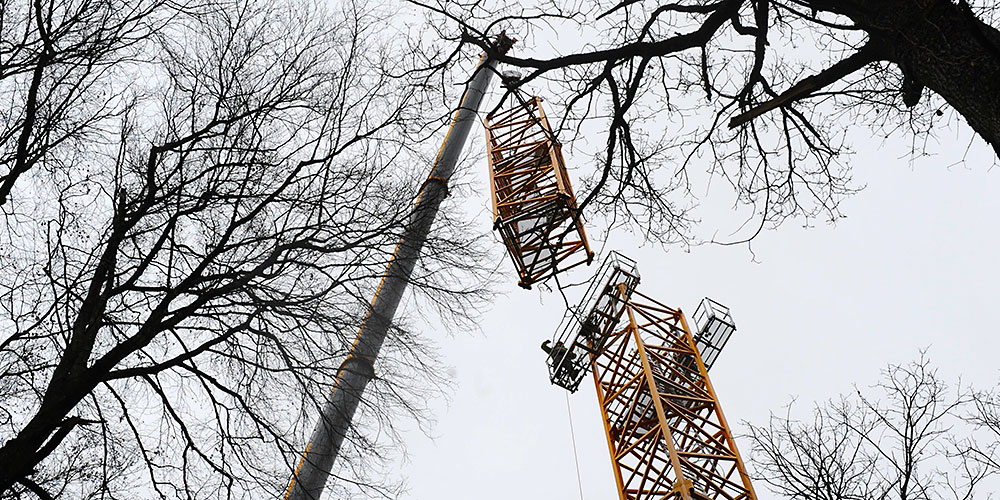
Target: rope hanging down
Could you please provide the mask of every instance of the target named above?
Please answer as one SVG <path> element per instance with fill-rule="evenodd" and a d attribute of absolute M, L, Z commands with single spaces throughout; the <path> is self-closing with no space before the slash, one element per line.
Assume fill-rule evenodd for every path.
<path fill-rule="evenodd" d="M 564 392 L 566 400 L 567 410 L 570 430 L 571 434 L 572 446 L 578 482 L 578 489 L 580 497 L 580 500 L 584 500 L 582 488 L 582 479 L 578 456 L 575 434 L 572 417 L 568 392 Z"/>

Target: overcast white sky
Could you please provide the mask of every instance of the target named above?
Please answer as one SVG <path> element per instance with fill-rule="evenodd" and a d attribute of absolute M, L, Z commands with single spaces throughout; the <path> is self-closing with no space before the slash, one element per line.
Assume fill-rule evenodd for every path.
<path fill-rule="evenodd" d="M 855 181 L 868 187 L 842 204 L 847 218 L 832 226 L 818 220 L 810 229 L 792 220 L 776 231 L 765 231 L 753 243 L 754 256 L 743 246 L 700 245 L 688 252 L 644 246 L 629 234 L 613 234 L 605 250 L 616 249 L 638 261 L 644 293 L 691 313 L 701 298 L 707 295 L 731 307 L 738 329 L 713 369 L 712 379 L 727 417 L 738 435 L 746 431 L 742 421 L 762 424 L 796 397 L 799 416 L 807 416 L 812 404 L 875 382 L 886 364 L 913 361 L 924 347 L 944 378 L 986 388 L 1000 380 L 997 362 L 1000 278 L 996 255 L 1000 242 L 995 216 L 1000 212 L 1000 169 L 989 169 L 995 159 L 987 148 L 974 149 L 960 165 L 968 143 L 947 131 L 941 134 L 940 154 L 911 163 L 905 156 L 905 140 L 883 144 L 860 129 L 852 138 Z M 408 498 L 502 500 L 522 498 L 580 499 L 565 391 L 548 383 L 540 341 L 550 337 L 564 310 L 560 296 L 537 288 L 528 292 L 517 287 L 512 265 L 503 263 L 505 293 L 483 319 L 482 333 L 437 338 L 457 386 L 450 403 L 443 400 L 432 403 L 437 420 L 431 440 L 417 431 L 406 433 L 409 458 L 399 471 L 408 478 Z M 588 377 L 578 392 L 569 396 L 584 499 L 617 499 L 608 450 L 593 388 Z M 482 228 L 490 227 L 484 157 L 472 177 L 481 197 L 466 202 Z M 739 219 L 722 217 L 730 225 L 717 227 L 722 235 L 737 228 Z M 571 275 L 577 281 L 596 271 L 596 265 Z M 470 137 L 481 149 L 482 131 L 477 127 Z M 759 483 L 760 498 L 775 498 Z M 749 442 L 738 441 L 745 458 L 749 453 Z M 579 178 L 569 157 L 572 179 Z"/>

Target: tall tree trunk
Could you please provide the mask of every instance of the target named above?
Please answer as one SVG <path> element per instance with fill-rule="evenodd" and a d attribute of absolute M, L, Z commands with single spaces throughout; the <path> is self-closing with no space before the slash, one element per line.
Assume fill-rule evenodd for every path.
<path fill-rule="evenodd" d="M 72 410 L 97 384 L 87 383 L 85 388 L 81 388 L 81 382 L 74 380 L 62 388 L 59 395 L 45 402 L 39 410 L 25 426 L 13 437 L 0 445 L 0 492 L 5 492 L 16 483 L 32 475 L 36 466 L 57 447 L 60 443 L 82 420 L 75 417 L 65 418 Z"/>
<path fill-rule="evenodd" d="M 925 87 L 940 95 L 965 118 L 974 130 L 993 147 L 1000 157 L 1000 31 L 977 19 L 964 0 L 955 5 L 951 0 L 866 0 L 833 7 L 827 2 L 821 2 L 850 18 L 870 35 L 872 41 L 881 46 L 887 59 L 900 67 L 906 78 L 909 90 Z"/>

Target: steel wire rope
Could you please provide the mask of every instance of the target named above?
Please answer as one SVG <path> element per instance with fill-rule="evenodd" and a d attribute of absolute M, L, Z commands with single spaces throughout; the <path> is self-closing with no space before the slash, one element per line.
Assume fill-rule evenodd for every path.
<path fill-rule="evenodd" d="M 568 393 L 564 392 L 567 407 L 567 411 L 571 435 L 571 439 L 578 484 L 578 489 L 580 497 L 580 500 L 584 500 L 584 497 L 582 489 L 582 479 L 579 462 L 577 448 L 570 403 Z"/>

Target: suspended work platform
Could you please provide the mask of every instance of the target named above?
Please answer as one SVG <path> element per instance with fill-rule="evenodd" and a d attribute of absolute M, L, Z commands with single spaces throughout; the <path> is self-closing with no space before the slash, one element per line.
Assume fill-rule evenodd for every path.
<path fill-rule="evenodd" d="M 613 252 L 596 275 L 579 306 L 570 310 L 553 339 L 544 344 L 552 383 L 575 392 L 587 370 L 593 375 L 600 405 L 620 500 L 757 500 L 755 493 L 716 394 L 708 376 L 708 364 L 700 351 L 711 352 L 712 362 L 735 329 L 727 308 L 707 298 L 698 309 L 701 326 L 698 336 L 692 334 L 684 314 L 638 291 L 639 277 L 634 261 Z"/>
<path fill-rule="evenodd" d="M 615 314 L 621 314 L 620 301 L 629 298 L 641 279 L 635 261 L 613 250 L 605 260 L 592 280 L 579 305 L 568 310 L 556 331 L 554 338 L 543 345 L 543 349 L 549 348 L 547 362 L 551 382 L 572 392 L 577 390 L 591 363 L 590 355 L 600 353 L 607 338 L 600 329 L 605 323 L 616 323 L 619 319 Z"/>
<path fill-rule="evenodd" d="M 578 265 L 591 262 L 593 255 L 588 243 L 559 144 L 553 134 L 537 96 L 488 117 L 485 123 L 494 223 L 519 274 L 519 285 L 525 288 Z"/>

